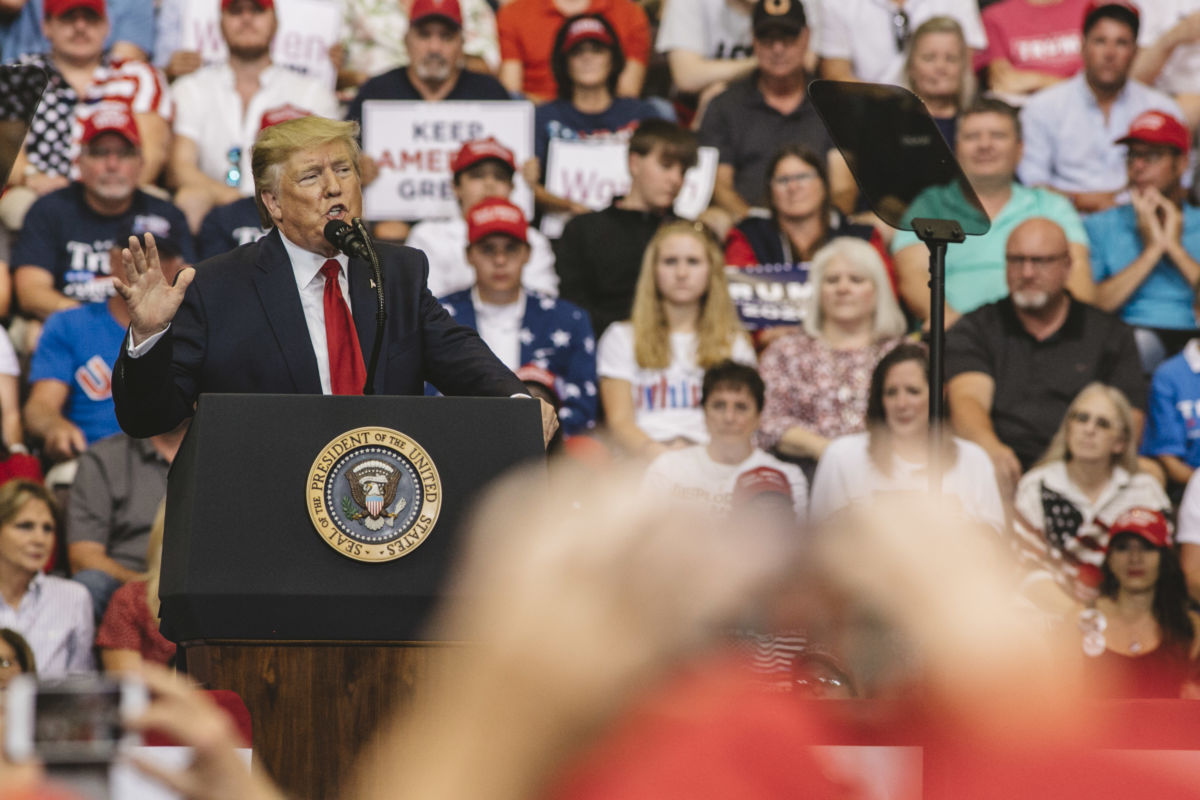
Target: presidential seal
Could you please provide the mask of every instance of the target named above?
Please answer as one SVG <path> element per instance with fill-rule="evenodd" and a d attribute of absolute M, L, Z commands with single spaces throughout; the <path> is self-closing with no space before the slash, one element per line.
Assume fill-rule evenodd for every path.
<path fill-rule="evenodd" d="M 344 433 L 326 445 L 314 461 L 308 477 L 306 498 L 310 516 L 320 536 L 341 554 L 360 561 L 377 562 L 389 561 L 409 554 L 428 538 L 437 521 L 442 501 L 442 486 L 436 467 L 426 451 L 413 439 L 393 429 L 376 427 L 363 427 Z"/>

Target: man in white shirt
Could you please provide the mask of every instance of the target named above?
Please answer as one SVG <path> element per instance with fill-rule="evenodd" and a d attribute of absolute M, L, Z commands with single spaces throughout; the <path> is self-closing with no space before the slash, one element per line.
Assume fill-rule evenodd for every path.
<path fill-rule="evenodd" d="M 230 203 L 253 192 L 250 158 L 252 145 L 267 113 L 289 104 L 312 114 L 333 118 L 337 115 L 337 102 L 330 88 L 271 62 L 270 48 L 278 25 L 273 0 L 221 0 L 220 29 L 229 51 L 228 62 L 210 65 L 178 80 L 172 88 L 176 101 L 175 134 L 169 161 L 168 183 L 176 191 L 175 202 L 184 212 L 193 231 L 198 230 L 206 213 L 214 206 Z"/>
<path fill-rule="evenodd" d="M 453 188 L 461 214 L 458 218 L 423 221 L 413 226 L 406 241 L 407 245 L 424 251 L 430 260 L 428 287 L 433 295 L 440 298 L 470 288 L 475 282 L 475 272 L 467 262 L 466 253 L 468 242 L 466 212 L 485 199 L 494 198 L 508 199 L 513 191 L 516 167 L 513 152 L 492 137 L 465 142 L 449 163 L 453 174 Z M 559 283 L 552 246 L 543 234 L 532 228 L 527 231 L 526 239 L 531 252 L 522 274 L 522 285 L 526 290 L 556 297 Z"/>
<path fill-rule="evenodd" d="M 660 490 L 678 498 L 703 504 L 718 512 L 724 513 L 732 510 L 735 490 L 741 478 L 747 473 L 768 468 L 778 471 L 787 479 L 797 520 L 804 520 L 807 508 L 808 484 L 799 467 L 782 461 L 754 446 L 753 437 L 758 427 L 764 400 L 765 386 L 757 371 L 752 367 L 732 361 L 725 361 L 707 370 L 703 379 L 701 403 L 710 440 L 707 445 L 696 445 L 663 453 L 650 464 L 643 482 L 650 490 Z"/>

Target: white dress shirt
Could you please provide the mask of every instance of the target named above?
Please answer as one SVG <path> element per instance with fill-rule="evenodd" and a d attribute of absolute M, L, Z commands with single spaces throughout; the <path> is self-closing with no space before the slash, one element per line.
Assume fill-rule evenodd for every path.
<path fill-rule="evenodd" d="M 332 393 L 324 314 L 323 297 L 325 281 L 320 271 L 327 258 L 322 255 L 310 252 L 291 241 L 281 233 L 281 239 L 288 256 L 296 282 L 309 335 L 316 360 L 323 395 Z M 348 276 L 348 256 L 339 253 L 334 259 L 340 264 L 339 283 L 344 301 L 350 307 Z M 134 346 L 130 336 L 128 355 L 132 358 L 142 357 L 166 332 L 169 327 Z"/>

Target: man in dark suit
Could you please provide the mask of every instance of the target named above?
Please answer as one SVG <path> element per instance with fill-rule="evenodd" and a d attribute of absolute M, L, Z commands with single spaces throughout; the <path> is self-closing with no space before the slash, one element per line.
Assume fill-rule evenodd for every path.
<path fill-rule="evenodd" d="M 134 236 L 122 254 L 128 278 L 115 284 L 129 306 L 131 325 L 116 366 L 113 391 L 118 420 L 127 434 L 142 437 L 172 429 L 190 414 L 201 392 L 358 394 L 361 389 L 374 340 L 376 296 L 367 262 L 341 254 L 323 237 L 324 226 L 332 219 L 347 221 L 362 214 L 355 124 L 307 116 L 263 130 L 254 148 L 253 167 L 259 212 L 273 230 L 264 238 L 180 272 L 172 286 L 163 275 L 153 237 L 147 234 L 144 248 Z M 380 245 L 389 318 L 373 387 L 377 393 L 421 395 L 425 379 L 447 394 L 509 396 L 525 393 L 525 387 L 491 352 L 474 331 L 456 324 L 426 289 L 427 259 L 418 250 Z M 547 440 L 558 424 L 548 404 L 542 404 L 543 427 Z"/>

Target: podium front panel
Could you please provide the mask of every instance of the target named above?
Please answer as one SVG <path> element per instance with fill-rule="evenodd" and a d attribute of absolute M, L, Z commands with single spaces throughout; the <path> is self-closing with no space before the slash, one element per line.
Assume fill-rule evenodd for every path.
<path fill-rule="evenodd" d="M 446 574 L 458 547 L 459 533 L 474 500 L 493 479 L 521 464 L 538 464 L 543 458 L 539 404 L 529 399 L 202 395 L 194 420 L 170 472 L 160 595 L 164 634 L 178 642 L 206 639 L 247 639 L 365 641 L 422 641 L 426 618 L 443 592 Z M 392 429 L 415 442 L 434 464 L 442 493 L 436 524 L 420 544 L 396 560 L 372 563 L 354 560 L 333 547 L 319 533 L 309 511 L 309 475 L 328 444 L 352 430 L 366 427 Z M 344 507 L 364 515 L 343 496 Z"/>

